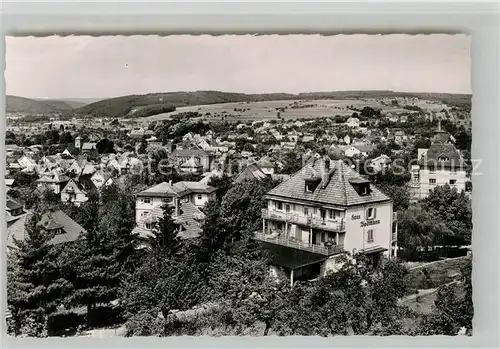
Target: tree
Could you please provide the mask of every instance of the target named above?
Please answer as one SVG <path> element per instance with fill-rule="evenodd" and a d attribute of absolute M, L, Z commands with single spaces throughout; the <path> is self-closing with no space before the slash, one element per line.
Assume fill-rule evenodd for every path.
<path fill-rule="evenodd" d="M 410 202 L 410 193 L 408 185 L 402 185 L 402 186 L 386 184 L 382 184 L 377 186 L 381 191 L 392 199 L 393 203 L 393 210 L 397 212 L 399 211 L 408 209 Z"/>
<path fill-rule="evenodd" d="M 338 335 L 382 335 L 401 334 L 403 330 L 403 315 L 406 310 L 398 305 L 398 299 L 405 295 L 407 270 L 404 266 L 393 260 L 383 260 L 381 264 L 377 269 L 373 269 L 367 265 L 363 257 L 359 255 L 353 261 L 347 262 L 336 272 L 331 272 L 314 283 L 299 283 L 295 285 L 288 299 L 290 303 L 286 306 L 280 316 L 280 320 L 276 322 L 276 332 L 280 335 L 319 335 L 323 336 Z"/>
<path fill-rule="evenodd" d="M 67 132 L 63 132 L 60 137 L 60 143 L 67 144 L 72 144 L 73 142 L 73 138 L 71 134 L 72 133 L 65 131 Z"/>
<path fill-rule="evenodd" d="M 34 336 L 46 336 L 46 326 L 48 317 L 54 312 L 64 299 L 72 290 L 72 284 L 60 277 L 58 261 L 56 249 L 49 242 L 54 236 L 40 226 L 41 214 L 36 210 L 28 220 L 24 240 L 13 239 L 15 247 L 9 259 L 8 276 L 8 303 L 14 319 L 16 335 L 22 333 Z"/>
<path fill-rule="evenodd" d="M 427 252 L 429 247 L 433 245 L 437 241 L 441 235 L 447 233 L 448 229 L 444 223 L 427 210 L 420 206 L 414 206 L 416 207 L 411 207 L 398 216 L 399 221 L 398 226 L 399 232 L 398 241 L 401 247 L 408 251 L 410 255 L 417 256 L 415 255 L 425 256 L 425 252 Z"/>
<path fill-rule="evenodd" d="M 106 154 L 113 153 L 117 152 L 114 149 L 114 142 L 106 138 L 99 140 L 96 144 L 96 148 L 99 154 Z"/>
<path fill-rule="evenodd" d="M 140 154 L 145 154 L 146 152 L 147 147 L 147 143 L 143 138 L 140 143 L 138 148 L 137 149 L 137 153 Z"/>
<path fill-rule="evenodd" d="M 233 327 L 240 334 L 250 327 L 263 324 L 263 335 L 267 336 L 277 320 L 282 308 L 288 303 L 289 283 L 284 279 L 276 280 L 269 274 L 269 266 L 265 259 L 253 260 L 219 254 L 212 265 L 212 277 L 210 284 L 213 290 L 213 299 L 218 304 L 219 314 L 225 315 L 215 321 L 221 322 L 225 325 Z"/>
<path fill-rule="evenodd" d="M 472 282 L 471 278 L 472 270 L 472 260 L 468 259 L 467 263 L 461 270 L 462 277 L 458 284 L 442 286 L 439 290 L 431 313 L 423 318 L 418 329 L 419 335 L 457 335 L 460 330 L 464 328 L 469 336 L 472 332 L 473 307 L 472 296 Z M 458 291 L 462 288 L 462 292 Z"/>
<path fill-rule="evenodd" d="M 221 200 L 227 192 L 232 186 L 232 178 L 225 173 L 221 176 L 216 176 L 212 177 L 208 183 L 208 185 L 217 188 L 216 194 L 217 200 Z"/>
<path fill-rule="evenodd" d="M 59 143 L 59 133 L 58 131 L 54 129 L 51 129 L 45 133 L 45 138 L 48 145 L 53 144 Z"/>
<path fill-rule="evenodd" d="M 447 185 L 443 186 L 437 186 L 422 202 L 423 209 L 443 221 L 448 229 L 447 234 L 443 237 L 444 241 L 442 241 L 443 245 L 459 245 L 470 244 L 471 240 L 472 226 L 472 212 L 471 201 L 464 191 L 458 192 L 458 190 Z"/>
<path fill-rule="evenodd" d="M 163 216 L 158 219 L 153 228 L 152 232 L 153 236 L 148 240 L 153 249 L 156 250 L 167 258 L 174 256 L 181 250 L 181 240 L 178 235 L 179 231 L 179 226 L 172 220 L 172 215 L 174 208 L 165 202 L 162 206 L 163 212 Z"/>
<path fill-rule="evenodd" d="M 266 204 L 264 196 L 269 190 L 275 187 L 279 183 L 269 178 L 259 181 L 245 181 L 241 183 L 236 183 L 226 194 L 222 200 L 220 210 L 220 218 L 223 224 L 226 228 L 228 232 L 227 241 L 235 242 L 243 238 L 250 235 L 261 228 L 261 213 Z"/>

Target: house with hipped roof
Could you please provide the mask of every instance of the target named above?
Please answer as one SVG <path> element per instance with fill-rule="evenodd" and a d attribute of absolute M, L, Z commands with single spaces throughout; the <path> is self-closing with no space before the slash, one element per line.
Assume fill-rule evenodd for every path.
<path fill-rule="evenodd" d="M 296 174 L 273 189 L 265 197 L 268 206 L 262 210 L 262 231 L 256 232 L 255 237 L 269 253 L 275 272 L 285 272 L 289 277 L 292 284 L 296 280 L 309 280 L 323 275 L 330 270 L 336 270 L 347 260 L 346 252 L 352 254 L 361 253 L 367 256 L 373 265 L 377 264 L 382 254 L 390 258 L 396 255 L 397 247 L 397 226 L 391 199 L 342 161 L 333 161 L 326 157 L 313 158 Z"/>
<path fill-rule="evenodd" d="M 210 200 L 215 198 L 216 188 L 210 186 L 204 183 L 187 181 L 182 181 L 177 183 L 165 182 L 161 183 L 140 192 L 135 195 L 136 199 L 136 222 L 140 221 L 140 218 L 150 212 L 156 206 L 161 205 L 165 202 L 170 205 L 174 206 L 180 202 L 189 202 L 197 207 L 201 208 Z"/>
<path fill-rule="evenodd" d="M 85 229 L 82 227 L 61 210 L 54 211 L 50 211 L 43 214 L 40 220 L 37 224 L 53 236 L 49 243 L 55 245 L 75 241 L 81 237 L 86 233 Z M 32 214 L 28 213 L 7 228 L 7 247 L 10 249 L 15 249 L 16 247 L 14 240 L 23 240 L 26 235 L 26 227 L 30 222 Z"/>
<path fill-rule="evenodd" d="M 136 194 L 136 219 L 137 227 L 133 230 L 143 238 L 150 236 L 155 224 L 163 214 L 163 209 L 162 207 L 165 203 L 173 208 L 172 217 L 176 223 L 180 225 L 180 236 L 184 238 L 189 238 L 196 237 L 201 231 L 201 227 L 206 216 L 199 210 L 210 200 L 215 199 L 216 188 L 212 187 L 201 181 L 197 182 L 182 181 L 176 183 L 164 182 L 142 191 Z"/>

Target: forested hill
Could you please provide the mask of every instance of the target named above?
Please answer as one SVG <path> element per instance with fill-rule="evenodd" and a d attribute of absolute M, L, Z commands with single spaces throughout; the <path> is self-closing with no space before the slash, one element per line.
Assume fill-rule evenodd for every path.
<path fill-rule="evenodd" d="M 38 114 L 54 113 L 60 111 L 56 106 L 36 100 L 22 97 L 6 95 L 6 111 L 9 113 L 21 112 L 25 113 Z"/>
<path fill-rule="evenodd" d="M 86 103 L 76 101 L 63 99 L 59 100 L 55 99 L 34 99 L 16 96 L 8 95 L 6 97 L 6 111 L 9 113 L 17 113 L 15 112 L 34 114 L 45 114 L 60 113 L 71 112 L 77 108 L 84 106 Z"/>
<path fill-rule="evenodd" d="M 121 117 L 125 116 L 137 108 L 149 106 L 158 108 L 160 106 L 176 108 L 177 107 L 211 104 L 237 102 L 249 102 L 279 100 L 306 99 L 316 100 L 321 99 L 334 99 L 411 97 L 423 98 L 443 102 L 452 106 L 470 106 L 471 95 L 461 94 L 414 93 L 374 90 L 372 91 L 347 91 L 325 92 L 316 92 L 293 94 L 284 93 L 262 94 L 254 94 L 232 93 L 216 91 L 177 92 L 165 93 L 158 93 L 142 95 L 132 95 L 108 99 L 89 104 L 77 110 L 78 114 L 90 114 L 100 117 Z"/>
<path fill-rule="evenodd" d="M 148 106 L 162 106 L 175 108 L 178 107 L 209 104 L 237 102 L 248 102 L 287 99 L 297 98 L 297 96 L 292 94 L 253 94 L 231 93 L 216 91 L 197 91 L 193 92 L 181 92 L 159 93 L 140 95 L 132 95 L 108 99 L 89 104 L 77 110 L 77 114 L 91 114 L 98 117 L 121 117 L 125 116 L 137 108 Z"/>
<path fill-rule="evenodd" d="M 140 95 L 131 95 L 101 100 L 81 107 L 63 100 L 37 100 L 13 96 L 7 96 L 7 112 L 46 113 L 73 110 L 80 115 L 92 115 L 96 117 L 124 117 L 139 109 L 146 109 L 142 114 L 148 114 L 156 111 L 167 112 L 179 107 L 209 104 L 279 100 L 308 99 L 312 100 L 331 99 L 378 98 L 414 97 L 443 102 L 451 106 L 470 108 L 471 100 L 470 94 L 415 93 L 399 92 L 380 90 L 372 90 L 356 91 L 313 92 L 294 94 L 284 93 L 254 94 L 234 93 L 215 91 L 176 92 L 162 93 L 155 93 Z"/>

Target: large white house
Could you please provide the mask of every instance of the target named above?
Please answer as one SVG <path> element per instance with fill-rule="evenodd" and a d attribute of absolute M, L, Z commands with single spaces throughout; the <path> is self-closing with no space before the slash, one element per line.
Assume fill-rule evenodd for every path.
<path fill-rule="evenodd" d="M 329 270 L 336 270 L 345 260 L 345 252 L 355 253 L 359 252 L 368 255 L 375 265 L 382 254 L 389 257 L 397 255 L 397 227 L 391 199 L 378 190 L 375 186 L 361 176 L 342 161 L 333 161 L 326 157 L 318 159 L 313 158 L 296 174 L 270 191 L 266 196 L 268 204 L 262 213 L 264 231 L 256 233 L 256 238 L 270 251 L 275 268 L 288 274 L 292 282 L 298 279 L 310 279 L 323 275 Z"/>
<path fill-rule="evenodd" d="M 346 123 L 348 127 L 354 128 L 358 128 L 360 126 L 360 122 L 358 118 L 355 117 L 351 117 L 347 119 Z"/>
<path fill-rule="evenodd" d="M 192 203 L 195 207 L 201 208 L 210 200 L 215 198 L 215 194 L 216 188 L 212 187 L 201 182 L 195 182 L 183 181 L 172 184 L 171 182 L 163 182 L 136 194 L 136 222 L 139 222 L 142 217 L 150 213 L 155 207 L 160 206 L 165 202 L 174 206 L 180 201 Z"/>
<path fill-rule="evenodd" d="M 172 219 L 178 224 L 180 229 L 179 234 L 180 238 L 192 238 L 197 236 L 200 232 L 205 216 L 200 209 L 210 200 L 215 198 L 215 194 L 216 188 L 209 186 L 202 182 L 189 182 L 185 181 L 175 183 L 175 184 L 164 182 L 136 194 L 136 226 L 133 232 L 138 234 L 141 239 L 146 239 L 150 236 L 155 225 L 163 214 L 163 206 L 165 202 L 173 208 L 172 215 Z"/>
<path fill-rule="evenodd" d="M 411 177 L 411 187 L 414 200 L 421 200 L 428 196 L 431 191 L 438 186 L 448 185 L 460 191 L 465 190 L 467 181 L 466 166 L 462 156 L 453 144 L 448 141 L 449 135 L 442 131 L 439 126 L 434 137 L 433 142 L 428 149 L 418 149 L 418 164 L 412 166 Z"/>

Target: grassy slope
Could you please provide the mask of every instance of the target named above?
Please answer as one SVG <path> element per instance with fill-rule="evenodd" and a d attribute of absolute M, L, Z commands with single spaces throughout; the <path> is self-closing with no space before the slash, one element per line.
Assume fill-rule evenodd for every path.
<path fill-rule="evenodd" d="M 77 110 L 78 114 L 92 114 L 98 116 L 120 117 L 124 116 L 135 108 L 148 105 L 161 103 L 178 107 L 211 104 L 237 102 L 248 102 L 278 100 L 303 99 L 313 99 L 315 100 L 326 99 L 372 98 L 393 97 L 399 96 L 418 97 L 442 101 L 446 103 L 455 104 L 470 103 L 470 95 L 434 94 L 403 93 L 390 91 L 349 91 L 327 92 L 318 92 L 294 94 L 279 93 L 271 94 L 253 94 L 231 93 L 216 91 L 197 91 L 195 92 L 183 92 L 157 93 L 142 95 L 132 95 L 102 100 L 94 103 L 91 103 Z"/>

